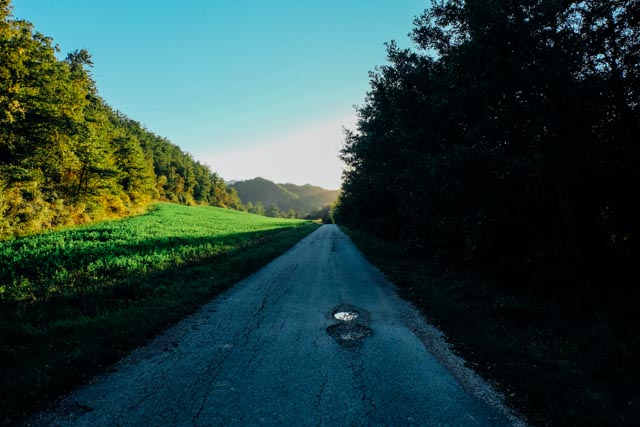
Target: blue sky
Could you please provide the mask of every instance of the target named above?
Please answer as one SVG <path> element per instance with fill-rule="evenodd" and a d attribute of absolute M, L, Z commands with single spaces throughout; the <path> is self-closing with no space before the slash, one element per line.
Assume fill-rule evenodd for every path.
<path fill-rule="evenodd" d="M 260 176 L 280 182 L 310 183 L 332 188 L 339 188 L 341 165 L 337 158 L 343 139 L 342 126 L 352 128 L 355 121 L 353 104 L 362 104 L 368 87 L 368 72 L 385 63 L 384 41 L 396 40 L 403 48 L 411 45 L 407 36 L 413 20 L 428 4 L 426 0 L 185 0 L 178 1 L 124 0 L 96 1 L 61 0 L 13 0 L 14 17 L 34 22 L 36 30 L 54 39 L 63 56 L 75 49 L 85 48 L 93 55 L 93 75 L 101 95 L 113 107 L 142 123 L 150 130 L 169 139 L 229 180 Z"/>

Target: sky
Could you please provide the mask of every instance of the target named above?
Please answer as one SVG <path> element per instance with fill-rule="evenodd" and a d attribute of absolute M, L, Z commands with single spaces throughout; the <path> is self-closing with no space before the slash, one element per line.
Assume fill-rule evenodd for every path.
<path fill-rule="evenodd" d="M 386 63 L 385 41 L 396 40 L 400 47 L 411 47 L 408 35 L 414 18 L 428 6 L 428 0 L 123 0 L 97 1 L 69 0 L 13 0 L 14 17 L 32 22 L 38 32 L 50 37 L 59 46 L 61 59 L 70 51 L 85 48 L 92 54 L 94 65 L 92 73 L 100 94 L 108 104 L 155 133 L 168 139 L 210 167 L 226 180 L 241 180 L 261 176 L 281 183 L 312 184 L 332 189 L 339 189 L 342 167 L 338 154 L 344 140 L 343 127 L 353 129 L 356 121 L 354 105 L 362 105 L 369 86 L 369 71 Z"/>

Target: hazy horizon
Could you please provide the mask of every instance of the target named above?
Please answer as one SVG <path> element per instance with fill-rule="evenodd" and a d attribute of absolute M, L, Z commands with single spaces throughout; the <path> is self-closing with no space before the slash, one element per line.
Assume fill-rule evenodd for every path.
<path fill-rule="evenodd" d="M 343 140 L 342 128 L 355 124 L 354 105 L 363 104 L 369 85 L 368 72 L 387 62 L 384 43 L 394 39 L 402 46 L 409 46 L 408 34 L 414 16 L 428 6 L 426 1 L 404 0 L 391 3 L 383 0 L 344 2 L 332 0 L 317 5 L 290 0 L 268 3 L 256 1 L 216 2 L 190 0 L 179 3 L 133 2 L 118 0 L 109 3 L 35 0 L 13 0 L 14 17 L 32 22 L 37 31 L 51 38 L 60 48 L 60 56 L 77 49 L 87 48 L 93 58 L 92 74 L 100 94 L 111 106 L 192 154 L 195 159 L 210 166 L 225 180 L 251 179 L 259 175 L 276 182 L 308 183 L 330 189 L 339 189 L 342 165 L 337 156 Z"/>

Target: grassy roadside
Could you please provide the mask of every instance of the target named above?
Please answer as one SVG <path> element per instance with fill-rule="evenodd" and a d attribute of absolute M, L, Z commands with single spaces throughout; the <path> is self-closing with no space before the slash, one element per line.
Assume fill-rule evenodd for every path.
<path fill-rule="evenodd" d="M 533 426 L 577 426 L 640 425 L 640 371 L 637 358 L 640 353 L 640 338 L 633 323 L 623 315 L 595 311 L 588 314 L 572 312 L 566 308 L 508 292 L 468 278 L 440 272 L 424 261 L 408 258 L 400 247 L 365 233 L 342 227 L 370 261 L 384 272 L 400 289 L 404 297 L 414 303 L 435 324 L 443 330 L 454 347 L 472 366 L 507 396 L 508 403 L 526 415 Z"/>
<path fill-rule="evenodd" d="M 0 306 L 0 425 L 13 425 L 26 415 L 99 372 L 221 292 L 281 254 L 319 226 L 308 222 L 272 219 L 213 208 L 191 208 L 162 204 L 157 211 L 141 216 L 2 243 L 0 252 L 6 258 L 17 257 L 16 265 L 0 265 L 1 284 L 6 286 Z M 7 283 L 15 285 L 10 295 Z M 47 238 L 56 244 L 46 246 Z M 21 245 L 18 251 L 10 245 Z"/>

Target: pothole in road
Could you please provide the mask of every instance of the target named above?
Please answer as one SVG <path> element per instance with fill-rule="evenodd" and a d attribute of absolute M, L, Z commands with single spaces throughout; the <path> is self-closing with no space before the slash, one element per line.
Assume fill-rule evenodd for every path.
<path fill-rule="evenodd" d="M 355 323 L 341 323 L 327 327 L 328 334 L 334 338 L 341 346 L 349 348 L 360 346 L 363 340 L 373 334 L 373 331 L 368 327 Z"/>
<path fill-rule="evenodd" d="M 373 334 L 373 330 L 367 326 L 370 323 L 371 317 L 370 313 L 364 309 L 351 304 L 342 303 L 327 313 L 327 319 L 336 320 L 339 322 L 332 325 L 327 328 L 327 333 L 335 339 L 340 346 L 351 349 L 359 347 L 365 339 Z"/>
<path fill-rule="evenodd" d="M 355 320 L 359 315 L 357 312 L 353 311 L 339 311 L 333 314 L 333 316 L 338 320 L 345 321 L 347 322 Z"/>

